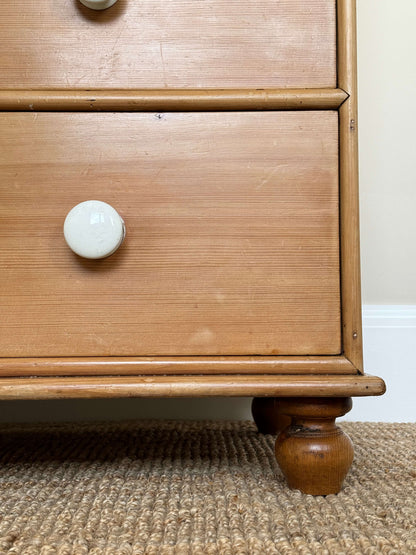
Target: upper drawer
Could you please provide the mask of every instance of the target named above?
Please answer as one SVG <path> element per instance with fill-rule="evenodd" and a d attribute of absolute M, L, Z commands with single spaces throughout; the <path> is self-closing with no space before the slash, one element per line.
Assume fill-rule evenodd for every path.
<path fill-rule="evenodd" d="M 181 0 L 120 0 L 110 9 L 99 12 L 87 9 L 76 0 L 2 0 L 0 71 L 0 88 L 279 88 L 336 87 L 336 0 L 243 0 L 239 2 L 224 0 L 195 0 L 188 2 Z"/>

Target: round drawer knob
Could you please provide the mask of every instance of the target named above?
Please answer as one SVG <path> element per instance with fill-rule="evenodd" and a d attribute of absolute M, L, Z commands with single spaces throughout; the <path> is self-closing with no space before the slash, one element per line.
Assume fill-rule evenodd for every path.
<path fill-rule="evenodd" d="M 81 3 L 85 6 L 91 9 L 98 10 L 103 10 L 108 8 L 112 6 L 118 0 L 80 0 Z"/>
<path fill-rule="evenodd" d="M 125 236 L 125 227 L 124 222 L 120 216 L 114 208 L 105 202 L 94 200 L 90 200 L 81 203 L 72 208 L 68 214 L 64 223 L 64 237 L 69 247 L 79 256 L 90 259 L 98 259 L 107 257 L 114 253 L 122 243 Z"/>

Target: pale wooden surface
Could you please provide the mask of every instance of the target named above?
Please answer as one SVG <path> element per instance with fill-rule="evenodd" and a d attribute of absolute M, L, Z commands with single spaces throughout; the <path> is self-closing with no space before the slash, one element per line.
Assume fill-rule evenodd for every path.
<path fill-rule="evenodd" d="M 285 112 L 233 113 L 143 114 L 58 114 L 2 113 L 0 119 L 1 230 L 1 353 L 6 356 L 207 355 L 282 355 L 339 354 L 340 348 L 339 242 L 338 231 L 338 134 L 337 112 Z M 125 220 L 128 234 L 125 243 L 111 258 L 91 262 L 74 256 L 63 241 L 62 226 L 66 213 L 77 203 L 94 197 L 114 205 Z"/>
<path fill-rule="evenodd" d="M 356 33 L 356 17 L 355 0 L 340 0 L 338 4 L 339 31 L 338 36 L 338 48 L 339 52 L 338 71 L 339 86 L 345 90 L 350 96 L 339 109 L 340 123 L 340 203 L 342 311 L 343 347 L 346 356 L 359 371 L 363 371 L 362 319 L 361 294 L 360 253 L 359 214 L 358 151 L 357 102 Z"/>
<path fill-rule="evenodd" d="M 379 378 L 366 375 L 344 376 L 310 375 L 273 376 L 256 374 L 249 376 L 234 375 L 228 376 L 139 376 L 131 377 L 123 376 L 99 377 L 15 378 L 1 378 L 0 383 L 0 400 L 23 399 L 101 398 L 122 397 L 174 397 L 249 396 L 294 397 L 300 396 L 313 397 L 340 397 L 382 395 L 385 390 L 384 382 Z"/>
<path fill-rule="evenodd" d="M 81 90 L 77 89 L 45 90 L 24 90 L 8 89 L 0 91 L 0 110 L 9 111 L 125 111 L 129 112 L 142 111 L 158 111 L 253 110 L 261 109 L 274 110 L 325 110 L 338 109 L 348 96 L 342 89 L 196 89 L 114 90 Z"/>
<path fill-rule="evenodd" d="M 0 88 L 145 88 L 290 87 L 336 87 L 336 29 L 335 0 L 243 0 L 238 2 L 225 0 L 186 1 L 182 0 L 120 0 L 111 9 L 99 12 L 87 9 L 76 0 L 2 0 L 0 35 Z"/>
<path fill-rule="evenodd" d="M 231 356 L 213 357 L 196 356 L 196 357 L 81 357 L 15 358 L 0 358 L 0 376 L 48 376 L 83 375 L 121 375 L 172 374 L 252 374 L 257 372 L 261 374 L 352 374 L 356 373 L 355 367 L 344 357 L 339 356 L 307 357 L 274 357 L 270 356 L 242 357 Z"/>

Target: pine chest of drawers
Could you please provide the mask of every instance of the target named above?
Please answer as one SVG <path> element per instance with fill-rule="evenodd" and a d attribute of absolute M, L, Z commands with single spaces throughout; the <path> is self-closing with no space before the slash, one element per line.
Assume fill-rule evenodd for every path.
<path fill-rule="evenodd" d="M 383 380 L 363 374 L 359 264 L 355 42 L 354 0 L 263 0 L 242 2 L 163 0 L 122 1 L 101 12 L 67 0 L 4 1 L 0 34 L 4 47 L 0 56 L 0 269 L 0 399 L 30 399 L 127 396 L 253 396 L 253 415 L 261 432 L 278 432 L 275 454 L 291 486 L 316 495 L 337 492 L 353 458 L 350 441 L 333 422 L 350 409 L 352 396 L 383 394 Z M 63 231 L 64 220 L 73 207 L 91 199 L 111 204 L 125 222 L 126 238 L 111 256 L 95 259 L 80 257 L 67 246 Z M 103 214 L 89 215 L 91 225 L 101 225 Z"/>

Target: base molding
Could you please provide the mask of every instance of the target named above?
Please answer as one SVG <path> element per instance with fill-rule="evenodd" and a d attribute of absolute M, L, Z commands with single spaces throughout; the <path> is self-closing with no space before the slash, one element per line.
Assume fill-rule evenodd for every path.
<path fill-rule="evenodd" d="M 0 400 L 95 398 L 130 397 L 253 397 L 345 397 L 382 395 L 385 391 L 385 385 L 382 379 L 367 375 L 257 375 L 229 375 L 205 376 L 201 375 L 183 376 L 115 376 L 40 378 L 0 378 Z"/>
<path fill-rule="evenodd" d="M 341 355 L 328 356 L 210 356 L 152 357 L 148 356 L 136 357 L 66 357 L 0 358 L 0 376 L 18 377 L 63 376 L 148 375 L 237 374 L 356 374 L 357 370 L 347 358 Z"/>

